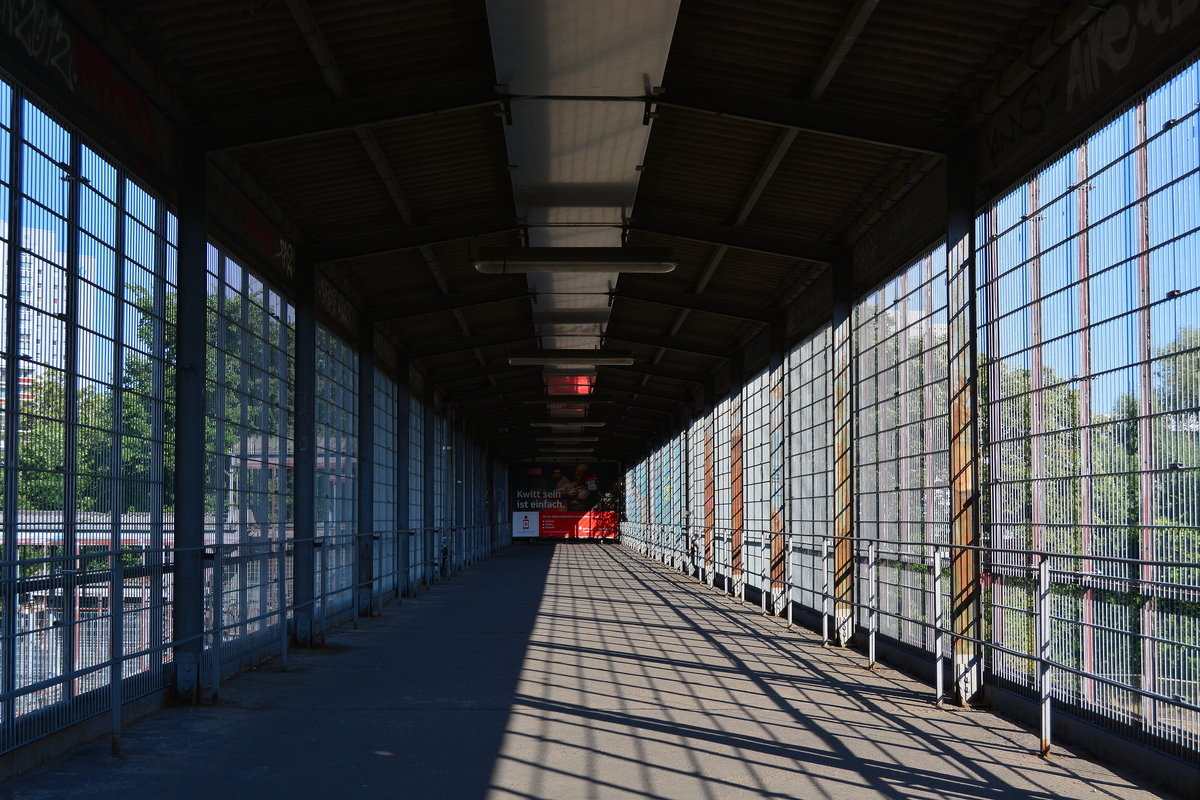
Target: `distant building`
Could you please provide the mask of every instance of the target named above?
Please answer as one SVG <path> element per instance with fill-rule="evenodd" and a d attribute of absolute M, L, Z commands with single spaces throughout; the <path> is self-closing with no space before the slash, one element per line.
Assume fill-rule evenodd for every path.
<path fill-rule="evenodd" d="M 20 255 L 20 300 L 17 354 L 21 362 L 19 380 L 22 387 L 30 386 L 46 367 L 66 369 L 67 326 L 57 316 L 67 313 L 67 271 L 63 267 L 67 262 L 66 244 L 58 241 L 57 231 L 27 228 L 22 231 Z M 9 231 L 7 222 L 0 220 L 0 262 L 7 267 L 9 256 Z M 95 272 L 96 259 L 89 255 L 79 255 L 79 273 L 89 275 Z M 95 316 L 95 309 L 81 309 L 77 317 L 82 325 Z M 7 378 L 7 361 L 0 358 L 0 387 L 4 386 Z M 0 410 L 5 406 L 4 392 L 0 391 Z M 0 286 L 0 294 L 7 295 L 9 286 Z M 33 399 L 22 388 L 21 399 Z M 6 348 L 6 342 L 0 342 L 0 347 Z"/>

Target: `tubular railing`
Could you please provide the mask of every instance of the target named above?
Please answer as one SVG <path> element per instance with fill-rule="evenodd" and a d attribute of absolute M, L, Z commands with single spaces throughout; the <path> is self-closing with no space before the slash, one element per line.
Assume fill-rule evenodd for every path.
<path fill-rule="evenodd" d="M 124 705 L 167 688 L 173 681 L 174 649 L 186 642 L 174 636 L 172 625 L 175 561 L 184 548 L 103 549 L 70 556 L 27 557 L 0 563 L 0 600 L 13 617 L 8 636 L 0 637 L 0 752 L 7 752 L 78 723 L 107 715 L 111 720 L 112 748 L 117 753 Z M 382 531 L 338 537 L 344 550 L 355 554 L 363 536 L 372 540 L 372 570 L 359 572 L 355 564 L 314 569 L 314 601 L 297 606 L 292 592 L 294 540 L 260 540 L 204 545 L 203 687 L 216 697 L 224 674 L 276 654 L 286 670 L 292 621 L 298 611 L 313 614 L 313 629 L 323 641 L 329 625 L 358 620 L 360 590 L 370 594 L 369 610 L 382 601 L 449 578 L 506 545 L 504 525 L 482 524 Z M 311 543 L 319 551 L 328 543 L 318 538 Z M 350 596 L 352 601 L 339 607 L 334 599 Z M 417 562 L 408 559 L 415 551 L 426 555 Z M 416 541 L 429 542 L 421 551 Z"/>
<path fill-rule="evenodd" d="M 762 612 L 784 615 L 792 625 L 796 608 L 818 616 L 823 640 L 831 643 L 847 620 L 838 618 L 848 609 L 871 666 L 877 661 L 877 639 L 886 623 L 889 638 L 927 654 L 934 677 L 933 702 L 941 704 L 945 696 L 944 676 L 954 641 L 972 643 L 983 650 L 986 680 L 1029 697 L 1037 705 L 1040 753 L 1050 752 L 1053 709 L 1075 714 L 1188 760 L 1200 761 L 1200 637 L 1170 637 L 1138 628 L 1145 606 L 1156 605 L 1159 615 L 1200 613 L 1200 563 L 1148 560 L 1113 556 L 1069 554 L 1041 550 L 852 538 L 857 575 L 853 594 L 835 594 L 833 551 L 840 537 L 765 531 L 740 531 L 744 545 L 783 537 L 784 581 L 772 580 L 769 557 L 742 561 L 759 569 L 756 575 L 732 568 L 733 528 L 622 522 L 621 542 L 638 553 L 668 565 L 744 602 L 748 584 L 759 589 Z M 953 630 L 947 618 L 950 601 L 950 564 L 955 553 L 978 552 L 981 563 L 983 636 L 975 637 Z M 1127 609 L 1125 627 L 1077 613 L 1086 592 L 1111 607 Z M 712 559 L 704 559 L 706 535 L 712 543 Z M 1115 649 L 1130 655 L 1125 671 Z M 1109 667 L 1084 669 L 1084 663 Z"/>

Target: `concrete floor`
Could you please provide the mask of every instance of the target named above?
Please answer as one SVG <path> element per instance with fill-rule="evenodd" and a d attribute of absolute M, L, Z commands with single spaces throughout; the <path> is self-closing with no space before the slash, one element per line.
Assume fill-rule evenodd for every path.
<path fill-rule="evenodd" d="M 613 545 L 517 546 L 351 630 L 338 630 L 324 649 L 294 652 L 288 673 L 270 664 L 224 683 L 219 706 L 168 708 L 131 726 L 123 735 L 123 757 L 111 758 L 106 740 L 86 746 L 51 766 L 0 785 L 0 798 L 35 800 L 69 797 L 227 800 L 231 798 L 721 798 L 1139 798 L 1166 797 L 1060 748 L 1049 761 L 1035 757 L 1036 736 L 985 711 L 937 709 L 927 687 L 887 668 L 867 672 L 858 653 L 824 649 L 811 633 L 793 630 Z"/>

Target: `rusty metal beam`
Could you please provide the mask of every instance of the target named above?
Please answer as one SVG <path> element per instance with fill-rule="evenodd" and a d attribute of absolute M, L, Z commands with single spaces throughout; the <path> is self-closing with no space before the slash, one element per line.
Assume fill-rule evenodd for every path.
<path fill-rule="evenodd" d="M 402 350 L 402 355 L 410 359 L 422 358 L 475 349 L 508 344 L 530 340 L 535 338 L 532 332 L 514 332 L 470 336 L 460 339 L 452 339 L 407 345 Z"/>
<path fill-rule="evenodd" d="M 778 614 L 786 610 L 790 622 L 790 608 L 783 607 L 789 600 L 788 566 L 785 515 L 787 452 L 785 386 L 785 362 L 786 356 L 784 320 L 777 318 L 772 324 L 769 363 L 769 488 L 770 540 L 769 597 L 764 597 L 763 609 Z"/>
<path fill-rule="evenodd" d="M 678 405 L 686 405 L 690 399 L 677 393 L 666 392 L 638 386 L 625 386 L 615 385 L 610 381 L 601 381 L 597 380 L 596 391 L 599 395 L 612 394 L 637 395 Z"/>
<path fill-rule="evenodd" d="M 528 287 L 522 284 L 503 285 L 482 289 L 424 298 L 395 306 L 379 309 L 374 322 L 386 322 L 425 314 L 457 310 L 464 308 L 532 297 Z"/>
<path fill-rule="evenodd" d="M 627 299 L 713 314 L 766 323 L 770 322 L 775 313 L 772 309 L 741 304 L 722 298 L 634 285 L 622 280 L 613 295 L 614 299 Z"/>
<path fill-rule="evenodd" d="M 854 606 L 856 579 L 854 551 L 855 530 L 853 473 L 854 421 L 853 343 L 852 336 L 850 269 L 835 270 L 835 302 L 833 311 L 831 363 L 833 368 L 832 383 L 834 482 L 833 492 L 834 540 L 831 546 L 833 612 L 832 629 L 827 632 L 831 640 L 842 647 L 850 643 L 854 629 Z"/>
<path fill-rule="evenodd" d="M 353 239 L 313 244 L 308 249 L 312 258 L 319 263 L 325 263 L 383 255 L 403 250 L 418 248 L 490 234 L 517 230 L 517 224 L 511 213 L 502 213 L 459 221 L 421 226 L 400 228 L 390 233 Z"/>
<path fill-rule="evenodd" d="M 514 366 L 506 364 L 490 364 L 480 365 L 476 364 L 464 369 L 439 371 L 430 373 L 427 380 L 436 385 L 443 385 L 507 374 L 517 375 L 521 370 L 530 371 L 537 370 L 539 375 L 542 368 L 530 366 Z"/>
<path fill-rule="evenodd" d="M 656 364 L 636 363 L 632 365 L 600 367 L 599 375 L 604 375 L 610 371 L 629 374 L 635 374 L 645 377 L 655 377 L 698 385 L 703 385 L 706 376 L 692 371 L 676 370 Z"/>
<path fill-rule="evenodd" d="M 496 104 L 501 101 L 491 80 L 472 80 L 457 83 L 363 97 L 348 97 L 323 104 L 209 125 L 200 129 L 201 140 L 209 151 L 243 148 L 320 135 L 420 116 L 452 112 Z"/>
<path fill-rule="evenodd" d="M 765 124 L 797 129 L 820 135 L 826 135 L 919 152 L 942 153 L 948 152 L 960 136 L 960 130 L 861 113 L 821 103 L 766 95 L 679 80 L 670 80 L 653 99 L 660 106 L 681 108 Z"/>
<path fill-rule="evenodd" d="M 709 357 L 729 360 L 735 357 L 736 349 L 724 346 L 685 339 L 675 336 L 665 336 L 640 332 L 616 332 L 609 330 L 604 337 L 605 341 L 616 341 L 690 353 Z"/>
<path fill-rule="evenodd" d="M 801 240 L 782 235 L 749 230 L 739 227 L 723 225 L 715 225 L 660 215 L 638 210 L 629 221 L 628 228 L 632 231 L 639 231 L 760 253 L 822 263 L 830 263 L 840 255 L 841 248 L 831 245 Z"/>
<path fill-rule="evenodd" d="M 975 243 L 975 173 L 972 153 L 965 147 L 948 158 L 947 195 L 949 199 L 947 221 L 949 309 L 948 337 L 950 410 L 951 567 L 950 627 L 952 631 L 953 688 L 955 700 L 962 705 L 976 700 L 982 689 L 982 650 L 977 641 L 982 635 L 981 586 L 981 557 L 977 548 L 982 542 L 980 534 L 976 444 L 978 440 L 976 278 Z"/>

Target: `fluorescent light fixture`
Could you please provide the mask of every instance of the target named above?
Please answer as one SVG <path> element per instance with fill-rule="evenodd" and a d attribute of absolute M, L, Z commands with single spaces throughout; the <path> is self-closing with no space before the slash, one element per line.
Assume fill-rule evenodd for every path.
<path fill-rule="evenodd" d="M 539 436 L 535 437 L 535 441 L 542 442 L 557 442 L 565 444 L 569 444 L 589 442 L 598 442 L 600 437 L 596 436 L 585 436 L 566 434 L 555 436 Z"/>
<path fill-rule="evenodd" d="M 590 247 L 549 247 L 503 248 L 484 247 L 479 249 L 473 261 L 475 268 L 482 274 L 540 273 L 594 273 L 601 272 L 664 273 L 673 271 L 678 263 L 670 248 Z"/>
<path fill-rule="evenodd" d="M 627 366 L 635 363 L 632 354 L 627 351 L 614 351 L 598 349 L 591 350 L 581 349 L 546 349 L 529 351 L 515 351 L 508 357 L 508 364 L 512 366 L 558 366 L 562 367 L 585 366 Z"/>
<path fill-rule="evenodd" d="M 564 428 L 598 428 L 606 426 L 606 422 L 602 421 L 588 421 L 566 422 L 542 421 L 529 422 L 531 427 Z"/>
<path fill-rule="evenodd" d="M 544 454 L 561 456 L 568 455 L 590 455 L 595 453 L 594 448 L 547 448 L 543 447 L 539 451 Z"/>

